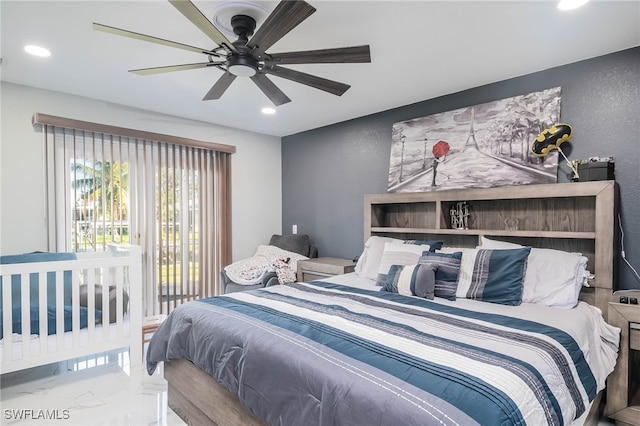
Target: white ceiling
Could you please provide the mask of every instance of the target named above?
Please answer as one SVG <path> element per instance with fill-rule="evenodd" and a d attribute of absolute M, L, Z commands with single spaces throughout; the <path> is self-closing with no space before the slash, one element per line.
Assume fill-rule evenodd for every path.
<path fill-rule="evenodd" d="M 264 94 L 247 78 L 237 78 L 220 100 L 206 101 L 201 100 L 221 74 L 220 70 L 210 68 L 139 77 L 126 71 L 130 69 L 206 61 L 203 55 L 95 31 L 91 23 L 96 22 L 195 46 L 214 48 L 213 43 L 167 1 L 13 1 L 1 0 L 2 64 L 0 70 L 3 81 L 74 94 L 172 115 L 278 136 L 284 136 L 486 84 L 640 45 L 640 1 L 592 1 L 582 8 L 569 12 L 558 11 L 554 1 L 342 1 L 308 0 L 318 11 L 273 46 L 269 52 L 307 50 L 370 44 L 372 60 L 371 64 L 319 64 L 290 66 L 295 69 L 352 85 L 341 98 L 276 76 L 270 79 L 293 100 L 279 107 L 273 116 L 262 115 L 260 109 L 271 104 Z M 40 44 L 52 50 L 52 56 L 46 59 L 29 56 L 22 49 L 28 43 Z M 241 2 L 193 0 L 208 17 L 223 3 L 248 3 Z M 270 12 L 277 1 L 266 1 L 259 4 Z"/>

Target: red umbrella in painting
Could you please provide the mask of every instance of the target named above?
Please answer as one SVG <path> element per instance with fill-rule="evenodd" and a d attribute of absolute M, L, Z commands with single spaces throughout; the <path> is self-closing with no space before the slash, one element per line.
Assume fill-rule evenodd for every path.
<path fill-rule="evenodd" d="M 448 142 L 441 140 L 433 145 L 432 152 L 435 158 L 434 157 L 433 163 L 433 167 L 432 186 L 436 186 L 436 179 L 437 167 L 439 162 L 438 160 L 446 155 L 450 151 L 450 146 Z"/>
<path fill-rule="evenodd" d="M 433 146 L 432 151 L 434 157 L 439 158 L 443 157 L 448 153 L 450 149 L 450 145 L 446 141 L 440 140 Z"/>

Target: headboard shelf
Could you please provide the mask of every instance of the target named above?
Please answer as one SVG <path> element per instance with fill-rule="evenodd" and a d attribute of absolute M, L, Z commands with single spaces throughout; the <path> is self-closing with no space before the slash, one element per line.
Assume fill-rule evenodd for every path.
<path fill-rule="evenodd" d="M 551 231 L 537 231 L 484 229 L 480 230 L 474 229 L 440 229 L 389 227 L 371 227 L 372 234 L 387 233 L 407 233 L 418 234 L 441 235 L 480 235 L 488 237 L 497 236 L 501 236 L 528 237 L 533 238 L 535 237 L 554 238 L 587 239 L 588 240 L 595 239 L 596 232 L 573 232 Z"/>
<path fill-rule="evenodd" d="M 366 195 L 364 201 L 364 241 L 373 235 L 387 236 L 405 239 L 442 239 L 448 246 L 475 247 L 483 236 L 535 247 L 581 252 L 589 259 L 588 268 L 595 276 L 592 289 L 586 289 L 584 293 L 590 303 L 602 308 L 606 313 L 606 305 L 615 286 L 614 272 L 617 256 L 616 223 L 617 186 L 614 181 L 596 181 L 592 182 L 568 183 L 487 188 L 447 190 L 416 193 L 393 193 Z M 451 210 L 456 208 L 463 201 L 469 214 L 467 230 L 452 226 Z"/>

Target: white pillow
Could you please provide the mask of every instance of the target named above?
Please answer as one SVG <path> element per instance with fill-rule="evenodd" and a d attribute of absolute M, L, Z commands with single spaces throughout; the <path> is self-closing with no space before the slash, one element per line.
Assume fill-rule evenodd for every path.
<path fill-rule="evenodd" d="M 376 284 L 381 286 L 385 285 L 387 275 L 392 265 L 413 265 L 418 264 L 423 252 L 425 251 L 429 251 L 430 246 L 425 244 L 421 245 L 411 244 L 399 244 L 396 242 L 386 242 L 384 245 L 384 250 L 381 257 L 377 273 Z"/>
<path fill-rule="evenodd" d="M 522 301 L 526 303 L 536 303 L 552 307 L 571 308 L 576 307 L 586 269 L 587 258 L 580 253 L 572 253 L 551 249 L 532 248 L 528 258 L 523 287 Z M 493 240 L 482 237 L 480 247 L 485 248 L 501 249 L 520 248 L 524 246 L 506 242 Z"/>
<path fill-rule="evenodd" d="M 440 248 L 435 251 L 444 253 L 449 254 L 457 252 L 461 252 L 463 253 L 466 251 L 471 250 L 475 250 L 475 248 L 473 247 L 454 247 L 444 246 Z"/>
<path fill-rule="evenodd" d="M 364 249 L 357 262 L 355 268 L 355 273 L 361 277 L 373 280 L 377 280 L 378 271 L 384 248 L 384 244 L 387 242 L 393 242 L 402 243 L 402 240 L 388 237 L 375 236 L 371 236 L 365 244 Z"/>

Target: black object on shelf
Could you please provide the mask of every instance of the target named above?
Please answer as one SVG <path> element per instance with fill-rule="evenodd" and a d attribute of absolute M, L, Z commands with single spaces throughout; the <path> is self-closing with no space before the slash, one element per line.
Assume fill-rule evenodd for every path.
<path fill-rule="evenodd" d="M 608 161 L 609 162 L 595 161 L 597 162 L 591 161 L 579 164 L 578 165 L 578 171 L 579 177 L 578 181 L 582 182 L 591 181 L 611 180 L 615 180 L 614 167 L 614 162 Z"/>

